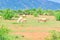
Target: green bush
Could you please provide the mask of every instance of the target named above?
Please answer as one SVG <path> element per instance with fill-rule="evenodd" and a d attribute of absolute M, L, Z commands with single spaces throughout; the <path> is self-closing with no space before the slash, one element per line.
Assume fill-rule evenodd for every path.
<path fill-rule="evenodd" d="M 54 15 L 54 10 L 44 10 L 44 15 L 50 15 L 48 16 Z"/>
<path fill-rule="evenodd" d="M 34 17 L 38 17 L 38 13 L 36 12 L 33 13 Z"/>
<path fill-rule="evenodd" d="M 2 13 L 0 13 L 0 16 L 2 16 Z"/>
<path fill-rule="evenodd" d="M 8 20 L 12 19 L 12 18 L 14 15 L 12 11 L 13 10 L 8 10 L 4 11 L 3 15 L 2 15 L 4 19 L 10 19 Z"/>
<path fill-rule="evenodd" d="M 14 16 L 14 18 L 19 18 L 19 14 L 15 13 Z"/>
<path fill-rule="evenodd" d="M 22 15 L 23 14 L 23 10 L 16 10 L 17 11 L 14 13 L 19 13 L 17 14 Z"/>
<path fill-rule="evenodd" d="M 37 12 L 39 15 L 43 15 L 43 11 L 40 7 L 38 10 L 37 8 Z"/>
<path fill-rule="evenodd" d="M 47 37 L 46 36 L 46 40 L 60 40 L 60 32 L 54 30 L 49 33 L 51 34 L 49 38 Z"/>
<path fill-rule="evenodd" d="M 55 15 L 56 20 L 59 21 L 60 21 L 60 12 L 56 12 Z"/>
<path fill-rule="evenodd" d="M 25 13 L 23 14 L 30 15 L 30 11 L 32 10 L 27 9 L 23 11 Z"/>
<path fill-rule="evenodd" d="M 8 36 L 9 30 L 6 28 L 2 26 L 0 29 L 0 40 L 9 40 Z"/>

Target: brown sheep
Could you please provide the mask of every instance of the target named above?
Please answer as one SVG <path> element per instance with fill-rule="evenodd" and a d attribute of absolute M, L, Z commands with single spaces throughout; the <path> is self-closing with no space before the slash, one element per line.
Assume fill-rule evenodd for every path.
<path fill-rule="evenodd" d="M 38 22 L 47 22 L 47 18 L 40 18 L 39 17 Z"/>

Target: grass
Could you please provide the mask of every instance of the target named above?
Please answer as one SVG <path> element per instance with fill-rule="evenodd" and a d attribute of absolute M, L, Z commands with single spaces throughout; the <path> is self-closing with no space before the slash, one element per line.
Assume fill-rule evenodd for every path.
<path fill-rule="evenodd" d="M 2 22 L 0 18 L 0 25 L 3 25 L 1 24 L 9 26 L 9 25 L 13 26 L 11 25 L 15 26 L 13 25 L 19 25 L 19 27 L 23 26 L 24 27 L 59 27 L 60 23 L 60 21 L 53 21 L 55 20 L 44 22 L 39 22 L 36 20 L 32 18 L 27 18 L 27 22 L 25 23 L 16 23 L 16 20 L 3 20 L 2 18 Z"/>
<path fill-rule="evenodd" d="M 45 27 L 43 26 L 47 27 L 59 27 L 60 23 L 60 21 L 53 21 L 41 22 L 40 23 L 35 20 L 31 19 L 25 23 L 19 23 L 16 25 L 21 25 L 25 27 L 32 27 L 30 26 L 35 27 Z M 13 24 L 15 24 L 14 22 Z M 56 25 L 57 26 L 55 26 L 55 25 Z"/>
<path fill-rule="evenodd" d="M 41 27 L 45 28 L 43 27 L 47 28 L 60 27 L 60 21 L 50 20 L 49 20 L 46 22 L 39 22 L 36 20 L 34 20 L 38 17 L 30 18 L 28 16 L 27 21 L 28 22 L 22 23 L 16 23 L 16 20 L 6 20 L 0 19 L 0 26 L 5 25 L 3 26 L 13 27 L 17 27 L 15 28 L 19 27 L 23 27 L 24 29 L 19 31 L 22 32 L 27 32 L 25 31 L 30 32 L 41 32 L 41 30 L 24 30 L 26 29 L 24 28 L 31 27 Z M 44 31 L 43 29 L 42 31 Z M 47 17 L 48 17 L 48 16 L 47 15 Z M 1 20 L 2 20 L 2 21 L 1 22 Z"/>

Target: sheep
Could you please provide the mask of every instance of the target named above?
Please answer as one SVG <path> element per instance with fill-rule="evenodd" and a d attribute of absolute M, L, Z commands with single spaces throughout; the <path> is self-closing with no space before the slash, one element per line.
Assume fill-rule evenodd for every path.
<path fill-rule="evenodd" d="M 17 23 L 22 22 L 26 22 L 26 18 L 25 20 L 26 15 L 22 15 L 22 16 L 18 18 Z"/>
<path fill-rule="evenodd" d="M 22 23 L 28 21 L 26 19 L 22 19 L 21 21 Z"/>
<path fill-rule="evenodd" d="M 19 17 L 17 21 L 18 24 L 23 18 L 24 17 Z"/>
<path fill-rule="evenodd" d="M 42 21 L 40 22 L 47 22 L 47 18 L 42 17 L 44 18 L 40 18 L 39 17 L 38 22 Z"/>

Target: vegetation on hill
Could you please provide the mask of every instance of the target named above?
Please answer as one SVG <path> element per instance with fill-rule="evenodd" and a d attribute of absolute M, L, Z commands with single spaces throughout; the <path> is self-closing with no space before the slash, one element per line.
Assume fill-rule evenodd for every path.
<path fill-rule="evenodd" d="M 18 15 L 26 14 L 27 15 L 32 15 L 36 17 L 39 15 L 47 15 L 52 16 L 50 15 L 55 16 L 56 20 L 60 20 L 60 10 L 44 10 L 40 8 L 36 9 L 31 9 L 19 10 L 12 10 L 10 9 L 0 10 L 0 15 L 3 16 L 4 19 L 12 19 L 12 17 L 16 16 L 14 17 L 18 17 Z"/>

